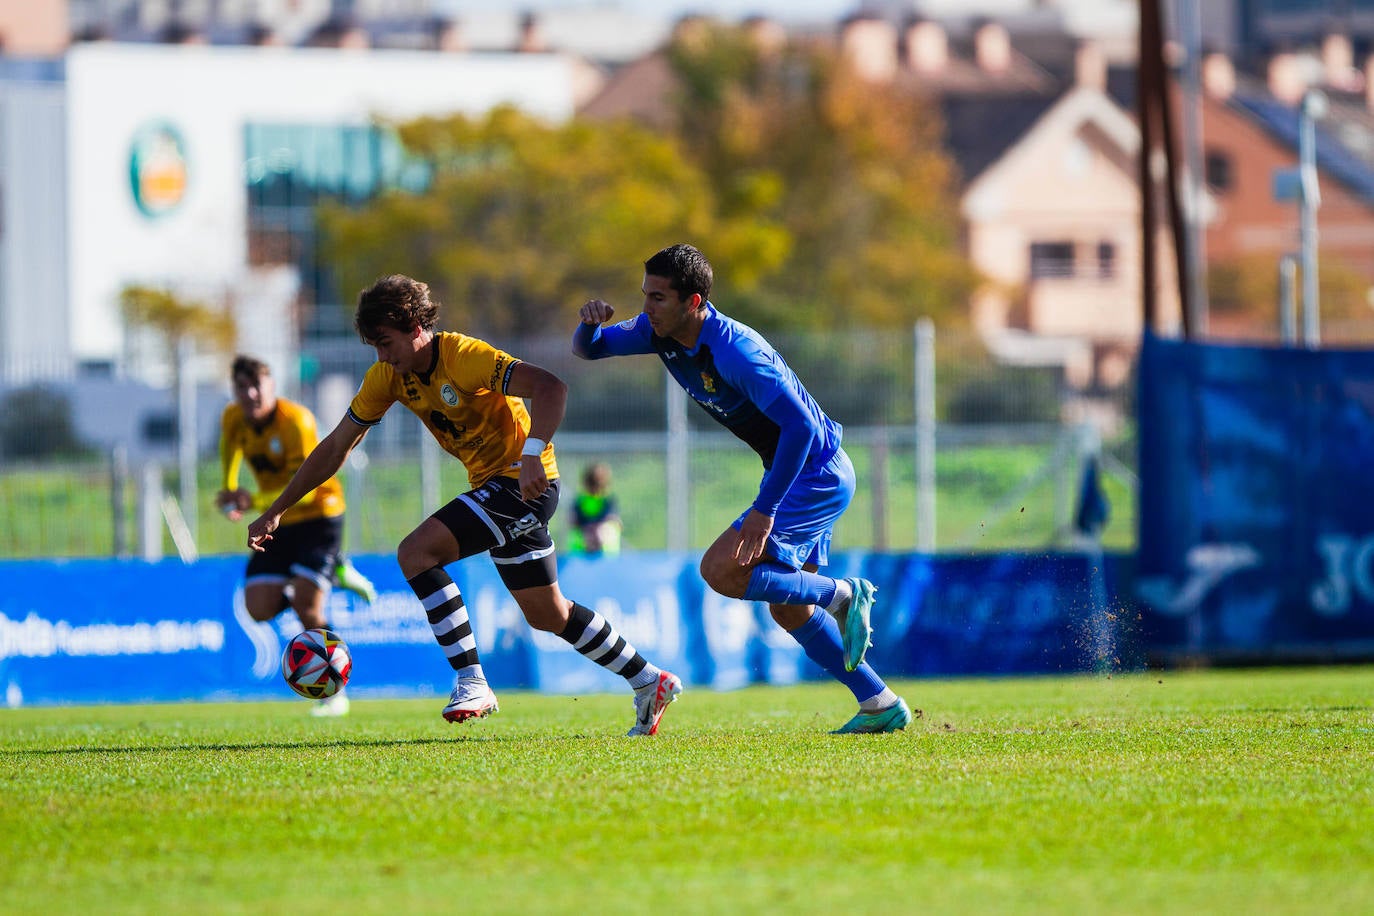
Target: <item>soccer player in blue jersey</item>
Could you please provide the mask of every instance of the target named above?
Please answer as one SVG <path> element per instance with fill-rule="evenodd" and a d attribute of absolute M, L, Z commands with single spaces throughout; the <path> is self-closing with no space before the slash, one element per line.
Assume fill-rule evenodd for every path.
<path fill-rule="evenodd" d="M 910 709 L 863 660 L 871 641 L 870 615 L 875 587 L 862 578 L 836 579 L 817 572 L 827 559 L 833 526 L 852 499 L 855 488 L 854 468 L 841 446 L 841 426 L 826 415 L 778 353 L 758 332 L 720 313 L 709 300 L 714 272 L 705 256 L 691 245 L 677 244 L 658 252 L 645 262 L 642 313 L 612 326 L 601 326 L 615 315 L 613 306 L 599 298 L 584 303 L 573 339 L 574 354 L 586 359 L 656 353 L 674 379 L 713 417 L 759 454 L 765 469 L 755 501 L 707 550 L 700 563 L 701 576 L 712 589 L 726 597 L 768 601 L 773 618 L 801 645 L 808 657 L 852 691 L 860 711 L 836 733 L 872 733 L 902 730 L 912 719 Z"/>

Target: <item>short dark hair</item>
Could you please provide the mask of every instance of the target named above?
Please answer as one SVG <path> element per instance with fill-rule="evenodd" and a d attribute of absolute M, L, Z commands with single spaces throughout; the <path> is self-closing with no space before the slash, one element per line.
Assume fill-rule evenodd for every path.
<path fill-rule="evenodd" d="M 436 327 L 439 315 L 439 305 L 431 300 L 428 284 L 404 275 L 394 274 L 379 279 L 359 294 L 354 321 L 355 329 L 366 344 L 374 341 L 384 328 L 407 332 L 416 327 L 431 331 Z"/>
<path fill-rule="evenodd" d="M 713 280 L 713 270 L 708 260 L 699 250 L 689 244 L 679 243 L 660 250 L 644 263 L 645 274 L 667 278 L 672 289 L 678 292 L 681 299 L 699 293 L 703 299 L 709 299 Z"/>
<path fill-rule="evenodd" d="M 584 468 L 582 481 L 584 489 L 591 491 L 600 491 L 609 487 L 611 480 L 611 471 L 610 466 L 602 462 L 596 462 L 588 465 Z"/>
<path fill-rule="evenodd" d="M 235 357 L 231 366 L 230 380 L 243 376 L 256 381 L 271 375 L 270 367 L 263 361 L 247 355 L 240 354 Z"/>

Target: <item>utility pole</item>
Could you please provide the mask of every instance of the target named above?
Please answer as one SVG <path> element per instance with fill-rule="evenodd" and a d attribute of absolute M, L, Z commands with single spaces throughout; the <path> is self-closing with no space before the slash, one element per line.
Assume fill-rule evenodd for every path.
<path fill-rule="evenodd" d="M 1177 28 L 1185 54 L 1182 85 L 1182 115 L 1181 122 L 1186 166 L 1184 195 L 1186 203 L 1187 254 L 1191 268 L 1188 275 L 1191 334 L 1200 339 L 1206 336 L 1208 323 L 1208 305 L 1206 293 L 1205 239 L 1203 221 L 1203 162 L 1202 158 L 1203 134 L 1200 99 L 1201 26 L 1198 0 L 1179 0 L 1175 8 L 1178 17 Z"/>

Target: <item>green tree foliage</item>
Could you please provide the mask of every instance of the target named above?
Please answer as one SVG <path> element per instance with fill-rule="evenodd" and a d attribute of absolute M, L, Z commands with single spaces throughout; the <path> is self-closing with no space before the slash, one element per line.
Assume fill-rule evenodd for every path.
<path fill-rule="evenodd" d="M 166 289 L 134 284 L 127 286 L 120 293 L 121 310 L 126 322 L 134 326 L 149 328 L 159 333 L 172 350 L 182 339 L 190 339 L 202 345 L 202 349 L 217 352 L 226 352 L 235 344 L 236 326 L 231 315 L 200 302 L 186 299 Z"/>
<path fill-rule="evenodd" d="M 422 119 L 397 127 L 405 149 L 430 164 L 433 180 L 425 194 L 390 191 L 360 207 L 326 206 L 320 212 L 322 249 L 345 291 L 362 288 L 379 276 L 399 271 L 427 281 L 444 307 L 443 325 L 476 333 L 527 333 L 568 326 L 575 306 L 593 294 L 636 306 L 642 260 L 658 248 L 686 238 L 713 239 L 715 253 L 747 275 L 759 276 L 782 262 L 782 233 L 757 207 L 735 206 L 726 219 L 718 216 L 714 193 L 705 175 L 684 157 L 674 140 L 628 122 L 549 125 L 507 106 L 476 119 L 461 116 Z"/>
<path fill-rule="evenodd" d="M 681 133 L 693 157 L 705 168 L 727 214 L 737 207 L 764 210 L 786 228 L 789 242 L 784 263 L 760 282 L 732 288 L 731 312 L 762 326 L 909 326 L 917 316 L 928 315 L 945 325 L 962 323 L 978 276 L 960 250 L 954 171 L 941 146 L 938 113 L 907 85 L 866 83 L 825 47 L 795 45 L 773 49 L 752 41 L 745 30 L 702 21 L 679 31 L 668 53 L 680 87 L 675 101 Z M 713 239 L 704 239 L 709 254 L 717 248 Z"/>
<path fill-rule="evenodd" d="M 1280 290 L 1277 257 L 1269 254 L 1214 261 L 1209 264 L 1207 278 L 1209 309 L 1222 327 L 1233 334 L 1256 340 L 1274 340 L 1278 338 L 1280 325 Z M 1363 274 L 1340 258 L 1328 255 L 1320 259 L 1318 266 L 1318 296 L 1322 341 L 1328 344 L 1367 344 L 1374 340 L 1374 324 L 1370 320 L 1370 284 Z M 1294 271 L 1294 295 L 1299 333 L 1302 325 L 1301 301 L 1302 289 L 1302 270 Z"/>
<path fill-rule="evenodd" d="M 184 368 L 177 352 L 184 341 L 193 341 L 201 352 L 228 353 L 236 340 L 236 324 L 232 315 L 201 302 L 187 299 L 168 289 L 132 284 L 121 289 L 120 304 L 125 321 L 131 326 L 151 329 L 161 336 L 172 369 L 174 393 L 180 389 Z"/>
<path fill-rule="evenodd" d="M 70 400 L 55 388 L 39 385 L 9 392 L 0 401 L 0 457 L 10 460 L 42 460 L 58 457 L 79 457 L 90 451 L 81 441 L 75 429 Z"/>

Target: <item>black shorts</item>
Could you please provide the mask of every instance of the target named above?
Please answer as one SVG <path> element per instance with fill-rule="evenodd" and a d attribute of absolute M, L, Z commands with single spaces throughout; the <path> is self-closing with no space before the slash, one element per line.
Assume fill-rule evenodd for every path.
<path fill-rule="evenodd" d="M 432 515 L 451 531 L 459 544 L 461 558 L 488 551 L 504 583 L 511 590 L 550 585 L 557 581 L 557 565 L 554 545 L 548 529 L 548 524 L 556 509 L 559 497 L 559 480 L 552 480 L 543 494 L 533 501 L 526 501 L 520 496 L 518 480 L 498 476 L 478 488 L 461 494 Z"/>
<path fill-rule="evenodd" d="M 313 519 L 278 527 L 270 540 L 265 543 L 263 552 L 254 552 L 249 559 L 246 572 L 246 584 L 284 584 L 294 576 L 313 580 L 322 590 L 332 586 L 334 569 L 339 560 L 343 533 L 343 515 L 333 517 Z"/>

